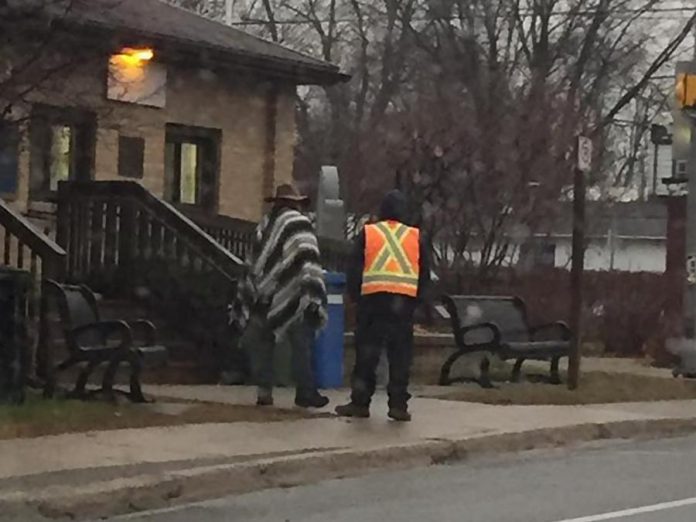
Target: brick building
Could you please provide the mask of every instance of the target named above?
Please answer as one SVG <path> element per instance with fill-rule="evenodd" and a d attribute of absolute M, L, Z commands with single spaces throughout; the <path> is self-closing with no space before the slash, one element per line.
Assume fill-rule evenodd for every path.
<path fill-rule="evenodd" d="M 258 220 L 262 212 L 263 198 L 271 193 L 276 185 L 291 180 L 295 137 L 295 94 L 297 85 L 330 85 L 346 79 L 334 66 L 156 0 L 45 0 L 32 12 L 25 11 L 26 27 L 16 25 L 9 45 L 22 46 L 22 39 L 44 38 L 48 44 L 34 67 L 38 80 L 20 96 L 10 90 L 5 96 L 16 96 L 5 105 L 14 123 L 0 126 L 0 196 L 31 217 L 51 220 L 57 186 L 60 180 L 137 180 L 154 194 L 191 212 Z"/>

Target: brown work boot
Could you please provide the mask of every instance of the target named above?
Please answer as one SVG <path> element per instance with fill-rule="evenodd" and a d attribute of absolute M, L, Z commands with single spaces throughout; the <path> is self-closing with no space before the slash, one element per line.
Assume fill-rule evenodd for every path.
<path fill-rule="evenodd" d="M 352 402 L 345 405 L 337 406 L 335 409 L 336 414 L 341 417 L 356 418 L 370 418 L 370 412 L 369 407 L 365 406 L 361 406 Z"/>
<path fill-rule="evenodd" d="M 388 417 L 395 421 L 402 422 L 409 422 L 412 420 L 412 416 L 405 407 L 401 408 L 391 407 L 388 412 Z"/>

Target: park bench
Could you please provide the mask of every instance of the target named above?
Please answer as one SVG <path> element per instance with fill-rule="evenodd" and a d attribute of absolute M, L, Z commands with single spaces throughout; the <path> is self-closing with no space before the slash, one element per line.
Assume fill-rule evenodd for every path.
<path fill-rule="evenodd" d="M 443 296 L 443 303 L 450 318 L 457 350 L 445 361 L 440 374 L 440 385 L 448 385 L 460 379 L 451 379 L 450 374 L 453 364 L 465 354 L 481 353 L 483 357 L 480 366 L 480 375 L 477 380 L 481 386 L 487 388 L 491 388 L 489 353 L 497 356 L 502 360 L 515 360 L 510 381 L 519 382 L 523 363 L 527 360 L 537 360 L 550 361 L 550 383 L 560 384 L 559 367 L 559 360 L 569 354 L 571 337 L 571 331 L 565 323 L 559 322 L 536 326 L 529 325 L 526 306 L 523 300 L 517 297 L 477 296 L 461 296 Z"/>
<path fill-rule="evenodd" d="M 47 281 L 46 286 L 57 301 L 59 317 L 64 336 L 69 357 L 50 370 L 44 393 L 48 397 L 53 396 L 56 384 L 56 378 L 59 373 L 79 364 L 84 365 L 78 376 L 72 396 L 82 398 L 95 393 L 101 393 L 109 400 L 115 399 L 115 392 L 123 393 L 133 402 L 147 402 L 141 390 L 140 375 L 143 367 L 159 366 L 166 363 L 168 355 L 166 347 L 157 344 L 156 329 L 151 322 L 143 320 L 132 321 L 114 320 L 105 321 L 100 319 L 96 296 L 88 287 L 62 284 L 52 281 Z M 124 363 L 130 366 L 130 392 L 126 393 L 114 388 L 114 380 L 119 366 Z M 91 373 L 101 364 L 106 364 L 101 389 L 91 392 L 86 392 L 86 386 Z"/>

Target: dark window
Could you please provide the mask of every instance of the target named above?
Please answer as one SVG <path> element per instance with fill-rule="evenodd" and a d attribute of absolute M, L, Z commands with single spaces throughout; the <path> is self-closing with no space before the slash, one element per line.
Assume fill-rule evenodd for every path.
<path fill-rule="evenodd" d="M 60 181 L 73 180 L 88 180 L 93 178 L 96 117 L 91 113 L 74 109 L 65 109 L 43 106 L 38 106 L 33 109 L 30 131 L 31 139 L 31 194 L 33 199 L 46 197 L 56 191 Z"/>
<path fill-rule="evenodd" d="M 521 245 L 519 257 L 519 266 L 527 269 L 543 267 L 550 268 L 555 267 L 556 244 L 544 240 L 538 239 L 533 239 Z"/>
<path fill-rule="evenodd" d="M 200 207 L 209 210 L 214 210 L 217 203 L 217 188 L 219 172 L 219 153 L 221 134 L 219 130 L 190 127 L 168 124 L 166 134 L 165 165 L 165 177 L 167 181 L 167 196 L 169 200 L 175 203 Z"/>
<path fill-rule="evenodd" d="M 17 192 L 18 170 L 19 130 L 16 125 L 6 124 L 0 123 L 0 194 L 13 195 Z"/>
<path fill-rule="evenodd" d="M 555 266 L 555 258 L 556 248 L 555 244 L 549 243 L 542 243 L 537 246 L 535 253 L 535 265 L 539 267 L 551 267 L 551 268 Z"/>
<path fill-rule="evenodd" d="M 145 142 L 144 138 L 120 136 L 119 139 L 118 164 L 118 174 L 122 177 L 142 179 L 144 172 L 144 154 Z"/>

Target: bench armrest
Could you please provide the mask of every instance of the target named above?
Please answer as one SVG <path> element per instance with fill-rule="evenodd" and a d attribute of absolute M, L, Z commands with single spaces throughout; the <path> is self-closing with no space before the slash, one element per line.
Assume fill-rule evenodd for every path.
<path fill-rule="evenodd" d="M 541 325 L 530 328 L 530 337 L 532 341 L 544 340 L 543 339 L 539 339 L 540 335 L 550 335 L 555 333 L 554 339 L 547 339 L 550 340 L 560 339 L 565 340 L 570 340 L 572 336 L 572 333 L 568 325 L 565 322 L 560 321 Z"/>
<path fill-rule="evenodd" d="M 458 343 L 463 347 L 468 347 L 470 348 L 491 345 L 499 345 L 501 340 L 501 333 L 497 325 L 493 323 L 487 322 L 461 327 L 454 332 Z M 468 335 L 474 333 L 487 333 L 490 338 L 484 341 L 479 341 L 472 343 L 467 343 L 466 338 Z"/>
<path fill-rule="evenodd" d="M 145 320 L 126 321 L 133 332 L 135 338 L 138 339 L 142 338 L 146 345 L 153 346 L 157 344 L 157 330 L 155 326 L 151 321 Z"/>
<path fill-rule="evenodd" d="M 71 334 L 75 341 L 79 346 L 81 337 L 88 333 L 97 333 L 105 338 L 114 335 L 119 335 L 121 340 L 120 347 L 123 349 L 130 349 L 133 342 L 133 334 L 131 329 L 125 321 L 100 321 L 93 323 L 83 325 L 72 330 Z"/>

